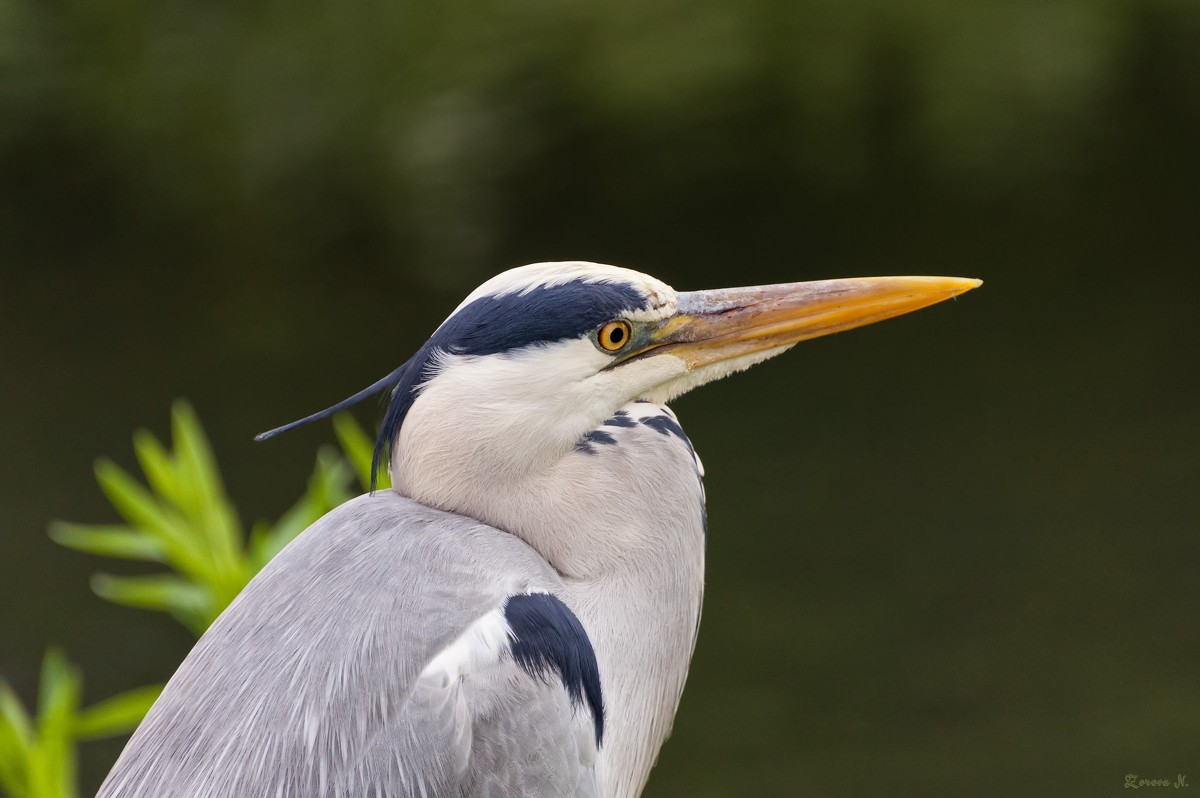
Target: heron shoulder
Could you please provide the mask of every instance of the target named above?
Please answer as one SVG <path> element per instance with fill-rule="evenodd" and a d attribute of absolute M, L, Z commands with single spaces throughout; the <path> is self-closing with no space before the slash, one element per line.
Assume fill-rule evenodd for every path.
<path fill-rule="evenodd" d="M 430 663 L 448 663 L 457 640 L 515 596 L 561 590 L 560 577 L 521 540 L 471 519 L 435 510 L 386 491 L 353 499 L 304 532 L 269 563 L 213 625 L 182 664 L 120 758 L 100 794 L 104 796 L 300 794 L 340 794 L 338 784 L 369 788 L 394 770 L 467 775 L 475 752 L 473 726 L 479 721 L 472 700 L 499 705 L 513 689 L 545 719 L 557 718 L 583 741 L 568 761 L 553 762 L 555 779 L 579 779 L 596 749 L 589 712 L 577 713 L 567 682 L 531 676 L 512 658 L 512 638 L 498 639 L 476 696 L 462 695 L 460 680 L 428 680 Z M 407 728 L 442 729 L 444 746 L 422 749 Z M 430 758 L 439 760 L 432 769 L 407 766 Z M 521 737 L 515 730 L 500 737 L 511 746 Z"/>

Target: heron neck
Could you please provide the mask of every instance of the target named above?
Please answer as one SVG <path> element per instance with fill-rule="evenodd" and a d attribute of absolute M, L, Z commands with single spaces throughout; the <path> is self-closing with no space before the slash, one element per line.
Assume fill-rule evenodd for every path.
<path fill-rule="evenodd" d="M 611 573 L 596 581 L 567 582 L 566 602 L 576 610 L 594 645 L 601 674 L 606 707 L 606 734 L 598 762 L 600 779 L 606 798 L 632 798 L 640 794 L 670 730 L 683 689 L 699 625 L 703 588 L 703 546 L 684 552 L 672 563 L 653 557 L 643 568 Z"/>
<path fill-rule="evenodd" d="M 522 537 L 551 561 L 564 577 L 564 601 L 577 613 L 592 642 L 598 659 L 606 707 L 606 734 L 598 762 L 605 798 L 632 798 L 641 792 L 670 729 L 685 682 L 699 624 L 702 598 L 705 547 L 702 488 L 690 450 L 681 440 L 665 436 L 649 427 L 609 429 L 618 442 L 595 447 L 595 453 L 573 452 L 559 466 L 557 478 L 512 494 L 512 501 L 495 503 L 510 512 L 510 518 L 491 522 Z M 589 493 L 595 501 L 584 500 L 563 485 L 598 485 Z M 548 519 L 545 524 L 531 523 L 528 518 Z"/>
<path fill-rule="evenodd" d="M 442 449 L 431 477 L 416 465 L 437 459 L 412 452 L 395 462 L 392 476 L 399 492 L 424 503 L 469 516 L 520 537 L 552 564 L 563 578 L 566 603 L 576 612 L 593 642 L 600 668 L 606 708 L 606 735 L 599 759 L 606 797 L 637 796 L 670 729 L 686 677 L 699 620 L 704 571 L 704 522 L 703 491 L 696 458 L 669 409 L 640 402 L 622 409 L 621 421 L 599 427 L 596 446 L 573 446 L 546 463 L 508 480 L 479 468 L 479 463 Z"/>

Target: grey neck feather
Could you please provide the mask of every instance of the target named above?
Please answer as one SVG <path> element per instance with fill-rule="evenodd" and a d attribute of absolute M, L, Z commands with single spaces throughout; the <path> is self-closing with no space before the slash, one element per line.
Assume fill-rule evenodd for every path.
<path fill-rule="evenodd" d="M 427 504 L 470 516 L 518 536 L 540 552 L 563 576 L 570 594 L 560 597 L 577 613 L 593 642 L 599 663 L 607 712 L 605 741 L 599 760 L 606 795 L 615 798 L 635 797 L 644 785 L 661 744 L 668 735 L 687 672 L 699 619 L 704 570 L 703 491 L 689 445 L 683 440 L 641 423 L 605 430 L 616 442 L 586 452 L 571 446 L 548 458 L 540 471 L 511 478 L 483 464 L 471 446 L 422 452 L 423 441 L 402 434 L 392 458 L 393 481 L 397 492 Z M 627 406 L 633 417 L 669 413 L 663 408 L 643 403 Z M 428 429 L 426 424 L 404 425 L 410 429 Z M 466 475 L 455 481 L 446 474 Z"/>

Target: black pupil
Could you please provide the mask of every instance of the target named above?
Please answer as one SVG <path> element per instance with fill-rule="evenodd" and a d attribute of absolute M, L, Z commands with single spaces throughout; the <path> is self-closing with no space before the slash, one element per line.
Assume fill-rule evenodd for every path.
<path fill-rule="evenodd" d="M 610 331 L 609 337 L 612 344 L 620 344 L 625 335 L 623 327 L 615 326 Z"/>

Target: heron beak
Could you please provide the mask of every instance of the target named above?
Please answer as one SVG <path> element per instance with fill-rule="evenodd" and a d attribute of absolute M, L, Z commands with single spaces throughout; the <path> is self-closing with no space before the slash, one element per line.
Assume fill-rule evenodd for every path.
<path fill-rule="evenodd" d="M 910 276 L 854 278 L 679 293 L 677 313 L 651 332 L 647 344 L 635 355 L 671 354 L 685 361 L 689 370 L 715 362 L 727 360 L 882 321 L 947 300 L 981 285 L 982 280 L 953 277 Z"/>

